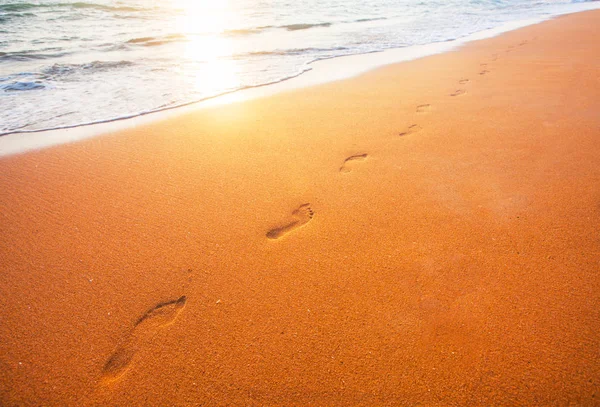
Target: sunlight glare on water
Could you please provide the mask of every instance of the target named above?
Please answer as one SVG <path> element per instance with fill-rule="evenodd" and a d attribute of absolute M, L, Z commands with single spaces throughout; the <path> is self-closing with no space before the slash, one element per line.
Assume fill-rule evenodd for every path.
<path fill-rule="evenodd" d="M 183 55 L 187 60 L 195 61 L 201 64 L 195 73 L 195 79 L 193 83 L 198 92 L 204 92 L 215 93 L 224 89 L 233 89 L 241 86 L 241 79 L 237 73 L 240 68 L 234 59 L 223 58 L 233 53 L 232 41 L 226 36 L 221 35 L 227 27 L 231 26 L 236 18 L 236 11 L 232 8 L 227 0 L 216 1 L 206 0 L 197 1 L 193 0 L 173 0 L 173 8 L 181 10 L 178 20 L 178 24 L 188 36 Z"/>

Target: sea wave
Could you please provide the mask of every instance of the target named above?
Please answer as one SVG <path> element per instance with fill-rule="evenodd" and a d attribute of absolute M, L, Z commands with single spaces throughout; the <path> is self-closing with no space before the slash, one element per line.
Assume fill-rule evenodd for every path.
<path fill-rule="evenodd" d="M 329 22 L 325 22 L 323 23 L 319 23 L 309 24 L 305 23 L 301 24 L 295 24 L 285 25 L 279 26 L 279 28 L 283 28 L 289 31 L 293 31 L 304 30 L 312 28 L 321 27 L 328 27 L 332 25 L 333 24 Z"/>
<path fill-rule="evenodd" d="M 279 49 L 272 51 L 259 51 L 240 53 L 232 55 L 230 59 L 242 59 L 256 57 L 281 56 L 296 55 L 311 55 L 313 56 L 329 52 L 336 52 L 348 50 L 347 47 L 319 48 L 310 47 L 306 48 Z"/>
<path fill-rule="evenodd" d="M 57 63 L 51 66 L 42 69 L 41 73 L 49 79 L 56 79 L 68 75 L 72 75 L 76 73 L 80 73 L 93 74 L 102 71 L 127 67 L 134 65 L 134 62 L 125 60 L 119 61 L 93 61 L 88 63 L 76 64 L 63 64 Z"/>
<path fill-rule="evenodd" d="M 234 29 L 225 30 L 222 34 L 224 35 L 231 36 L 241 36 L 255 34 L 259 33 L 268 27 L 256 27 L 256 28 Z"/>
<path fill-rule="evenodd" d="M 21 50 L 23 51 L 7 52 L 0 52 L 0 62 L 7 61 L 22 61 L 39 60 L 55 58 L 64 56 L 70 54 L 67 52 L 45 52 L 38 50 Z"/>
<path fill-rule="evenodd" d="M 0 12 L 16 12 L 28 10 L 41 7 L 47 7 L 47 5 L 34 4 L 30 3 L 12 3 L 8 4 L 0 4 Z"/>
<path fill-rule="evenodd" d="M 94 9 L 107 11 L 124 12 L 136 12 L 150 10 L 153 8 L 134 7 L 128 6 L 112 6 L 93 3 L 81 2 L 74 2 L 72 3 L 18 3 L 0 4 L 0 12 L 17 12 L 38 9 L 61 8 L 86 9 Z"/>
<path fill-rule="evenodd" d="M 38 89 L 42 89 L 46 87 L 42 82 L 38 81 L 16 81 L 6 84 L 0 84 L 0 90 L 7 92 L 22 91 L 34 90 Z"/>
<path fill-rule="evenodd" d="M 88 8 L 101 10 L 112 11 L 117 11 L 121 12 L 123 11 L 130 12 L 134 12 L 150 10 L 148 8 L 125 6 L 110 6 L 97 4 L 93 3 L 77 2 L 75 3 L 60 3 L 59 6 L 66 7 L 72 7 L 76 9 L 83 9 Z"/>
<path fill-rule="evenodd" d="M 125 42 L 127 44 L 141 46 L 156 46 L 168 43 L 188 40 L 187 36 L 180 34 L 169 34 L 169 35 L 158 37 L 144 37 L 134 38 L 129 40 Z"/>
<path fill-rule="evenodd" d="M 8 92 L 37 90 L 49 87 L 54 83 L 76 80 L 84 80 L 75 75 L 83 75 L 87 78 L 91 75 L 104 71 L 117 69 L 134 65 L 131 61 L 121 60 L 123 61 L 93 61 L 88 63 L 76 64 L 64 64 L 56 63 L 52 65 L 35 72 L 21 72 L 0 78 L 0 91 Z M 70 76 L 74 76 L 74 78 L 66 79 Z"/>
<path fill-rule="evenodd" d="M 246 28 L 225 30 L 222 34 L 234 36 L 241 35 L 248 35 L 260 33 L 264 31 L 281 29 L 288 31 L 293 31 L 306 30 L 314 28 L 318 28 L 329 27 L 335 24 L 362 23 L 388 19 L 385 17 L 376 17 L 372 18 L 363 18 L 341 21 L 335 23 L 331 22 L 309 23 L 297 23 L 281 25 L 274 25 Z"/>
<path fill-rule="evenodd" d="M 0 16 L 0 23 L 6 23 L 12 20 L 25 17 L 35 17 L 35 14 L 30 12 L 8 12 L 1 15 Z"/>
<path fill-rule="evenodd" d="M 384 17 L 377 17 L 375 18 L 362 18 L 350 21 L 351 22 L 358 23 L 374 21 L 386 20 L 388 18 Z"/>

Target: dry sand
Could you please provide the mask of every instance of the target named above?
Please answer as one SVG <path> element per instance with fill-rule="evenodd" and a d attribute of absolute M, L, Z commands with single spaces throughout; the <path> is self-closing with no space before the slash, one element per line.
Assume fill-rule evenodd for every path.
<path fill-rule="evenodd" d="M 459 51 L 386 67 L 356 78 L 258 100 L 209 109 L 143 127 L 0 160 L 0 405 L 5 406 L 243 406 L 377 406 L 600 405 L 600 71 L 599 10 L 568 16 L 467 45 Z"/>

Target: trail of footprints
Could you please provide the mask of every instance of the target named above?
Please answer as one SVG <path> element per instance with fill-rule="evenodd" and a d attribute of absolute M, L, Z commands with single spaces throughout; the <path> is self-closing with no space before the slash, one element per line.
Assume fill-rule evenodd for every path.
<path fill-rule="evenodd" d="M 280 225 L 270 230 L 266 233 L 266 237 L 272 240 L 276 240 L 308 223 L 315 214 L 308 203 L 302 205 L 293 211 L 287 220 Z M 339 169 L 339 173 L 348 173 L 352 171 L 355 165 L 367 159 L 368 153 L 363 153 L 350 156 L 346 158 Z M 422 127 L 418 124 L 412 124 L 398 133 L 398 137 L 404 137 L 421 131 Z M 421 104 L 416 106 L 415 113 L 422 114 L 426 114 L 432 110 L 432 104 Z M 479 75 L 482 76 L 490 73 L 487 62 L 480 63 L 480 68 Z M 467 93 L 466 89 L 459 88 L 448 95 L 454 97 L 462 96 Z M 458 80 L 458 85 L 465 85 L 470 82 L 470 78 L 462 78 Z M 496 61 L 499 57 L 497 53 L 491 55 L 491 61 Z M 507 52 L 517 47 L 512 45 L 508 47 Z M 516 46 L 522 46 L 528 43 L 523 41 Z"/>
<path fill-rule="evenodd" d="M 102 372 L 102 383 L 109 384 L 118 381 L 131 367 L 139 350 L 160 330 L 173 323 L 186 305 L 187 297 L 183 296 L 175 300 L 158 304 L 138 319 L 129 333 L 122 341 L 106 362 Z M 292 211 L 290 215 L 277 226 L 269 230 L 265 236 L 270 240 L 277 240 L 307 224 L 315 216 L 310 203 L 305 203 Z M 368 158 L 368 153 L 362 153 L 349 156 L 343 162 L 339 169 L 339 173 L 350 173 L 356 165 Z M 397 135 L 402 137 L 417 133 L 423 129 L 419 124 L 411 124 Z M 416 113 L 424 114 L 430 112 L 433 107 L 429 104 L 416 105 Z M 490 72 L 487 68 L 489 63 L 481 63 L 479 75 L 483 76 Z M 466 94 L 466 89 L 457 89 L 449 95 L 454 97 Z M 471 81 L 467 78 L 463 78 L 458 81 L 458 85 L 465 85 Z M 492 54 L 491 61 L 496 61 L 499 54 Z M 505 52 L 511 52 L 516 47 L 511 45 Z M 516 46 L 526 45 L 528 41 L 523 41 Z"/>

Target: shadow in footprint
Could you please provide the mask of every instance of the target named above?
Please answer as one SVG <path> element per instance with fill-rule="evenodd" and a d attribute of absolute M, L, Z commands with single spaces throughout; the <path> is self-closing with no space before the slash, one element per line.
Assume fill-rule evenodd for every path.
<path fill-rule="evenodd" d="M 461 89 L 457 89 L 457 90 L 450 94 L 450 96 L 458 96 L 463 95 L 467 92 L 465 90 Z"/>
<path fill-rule="evenodd" d="M 342 165 L 339 170 L 340 172 L 345 173 L 352 171 L 352 163 L 356 161 L 363 161 L 367 158 L 368 154 L 364 153 L 365 154 L 359 154 L 351 156 L 345 159 Z"/>
<path fill-rule="evenodd" d="M 401 137 L 416 133 L 422 129 L 422 127 L 416 124 L 414 124 L 410 126 L 404 131 L 399 133 L 398 135 Z"/>
<path fill-rule="evenodd" d="M 104 383 L 112 383 L 119 379 L 127 370 L 139 348 L 135 342 L 126 341 L 113 353 L 104 366 L 102 378 Z"/>
<path fill-rule="evenodd" d="M 418 105 L 416 109 L 417 114 L 418 113 L 422 113 L 429 112 L 431 109 L 431 105 L 429 104 L 425 104 L 421 105 Z"/>
<path fill-rule="evenodd" d="M 485 69 L 481 71 L 480 70 L 479 75 L 484 75 L 490 72 L 490 71 Z"/>
<path fill-rule="evenodd" d="M 309 203 L 307 203 L 302 205 L 292 212 L 290 221 L 282 226 L 274 228 L 267 232 L 266 237 L 270 239 L 278 239 L 282 237 L 286 234 L 304 225 L 310 221 L 313 217 L 314 213 L 311 208 Z"/>
<path fill-rule="evenodd" d="M 470 80 L 466 78 L 462 79 L 461 79 L 457 82 L 460 84 L 465 84 L 469 82 Z"/>
<path fill-rule="evenodd" d="M 185 305 L 187 300 L 186 296 L 179 297 L 179 299 L 159 304 L 148 311 L 137 321 L 129 334 L 117 348 L 110 357 L 103 368 L 102 381 L 105 383 L 111 383 L 116 381 L 122 377 L 129 368 L 136 354 L 143 345 L 161 328 L 173 323 Z"/>

